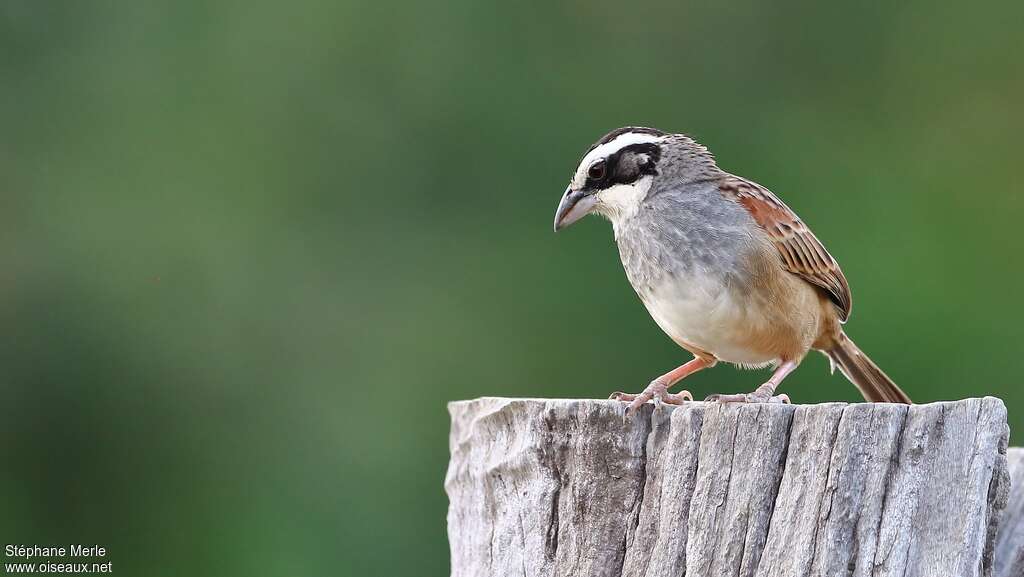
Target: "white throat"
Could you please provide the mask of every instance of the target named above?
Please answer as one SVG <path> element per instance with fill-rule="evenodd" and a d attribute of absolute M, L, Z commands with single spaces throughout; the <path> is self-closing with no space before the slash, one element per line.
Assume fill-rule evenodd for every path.
<path fill-rule="evenodd" d="M 637 214 L 643 201 L 651 187 L 653 180 L 651 176 L 645 176 L 630 184 L 619 184 L 597 193 L 598 201 L 594 211 L 607 217 L 612 223 L 617 232 L 619 225 L 627 221 Z"/>

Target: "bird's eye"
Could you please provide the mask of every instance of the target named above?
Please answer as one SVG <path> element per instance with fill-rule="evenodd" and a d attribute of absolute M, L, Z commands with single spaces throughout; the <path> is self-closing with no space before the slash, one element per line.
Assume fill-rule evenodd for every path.
<path fill-rule="evenodd" d="M 590 166 L 588 170 L 588 177 L 593 180 L 598 181 L 603 180 L 605 176 L 606 172 L 606 164 L 603 160 L 597 162 Z"/>

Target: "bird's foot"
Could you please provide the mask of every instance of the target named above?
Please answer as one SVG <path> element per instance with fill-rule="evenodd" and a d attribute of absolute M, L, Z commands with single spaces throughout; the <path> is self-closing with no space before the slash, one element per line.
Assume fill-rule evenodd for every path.
<path fill-rule="evenodd" d="M 636 412 L 640 407 L 648 401 L 654 399 L 656 404 L 663 403 L 667 404 L 680 405 L 685 402 L 693 400 L 692 394 L 688 391 L 684 390 L 674 394 L 667 391 L 667 386 L 656 379 L 649 384 L 641 393 L 633 394 L 618 392 L 613 393 L 609 398 L 630 403 L 626 410 L 626 416 L 629 416 Z"/>
<path fill-rule="evenodd" d="M 705 398 L 705 402 L 734 403 L 778 403 L 791 404 L 790 398 L 785 394 L 773 395 L 775 387 L 771 383 L 767 383 L 757 388 L 754 392 L 745 394 L 714 394 Z"/>

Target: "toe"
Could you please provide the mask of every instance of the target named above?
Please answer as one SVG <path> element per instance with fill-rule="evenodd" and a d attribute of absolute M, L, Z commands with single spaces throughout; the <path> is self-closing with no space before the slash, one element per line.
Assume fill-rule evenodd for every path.
<path fill-rule="evenodd" d="M 645 404 L 647 399 L 643 399 L 641 395 L 634 399 L 633 399 L 627 408 L 627 414 L 631 415 L 637 412 L 643 404 Z"/>
<path fill-rule="evenodd" d="M 625 402 L 631 401 L 635 399 L 636 395 L 622 392 L 613 392 L 609 397 L 609 399 L 623 401 L 627 401 Z"/>
<path fill-rule="evenodd" d="M 638 395 L 633 395 L 632 401 L 627 409 L 627 414 L 632 414 L 639 410 L 639 408 L 654 397 L 654 395 L 650 390 L 646 390 Z"/>
<path fill-rule="evenodd" d="M 666 394 L 662 400 L 667 404 L 680 405 L 693 400 L 692 394 L 688 391 L 685 390 L 675 394 Z"/>

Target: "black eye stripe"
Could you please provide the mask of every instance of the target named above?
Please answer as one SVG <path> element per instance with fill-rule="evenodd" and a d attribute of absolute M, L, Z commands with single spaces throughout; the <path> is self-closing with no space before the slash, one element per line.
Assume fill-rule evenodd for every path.
<path fill-rule="evenodd" d="M 646 154 L 656 163 L 660 158 L 661 150 L 657 143 L 639 143 L 624 147 L 615 153 L 616 161 L 623 153 L 630 152 L 636 154 Z"/>
<path fill-rule="evenodd" d="M 587 186 L 591 188 L 602 189 L 618 184 L 630 184 L 643 176 L 657 174 L 656 165 L 660 159 L 661 149 L 656 143 L 639 143 L 626 146 L 605 158 L 591 165 L 587 172 Z M 637 171 L 624 175 L 619 169 L 620 160 L 628 154 L 638 155 L 642 154 L 647 156 L 647 162 L 637 164 Z M 590 172 L 600 164 L 603 164 L 604 170 L 600 178 L 596 178 Z"/>

